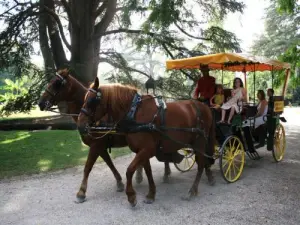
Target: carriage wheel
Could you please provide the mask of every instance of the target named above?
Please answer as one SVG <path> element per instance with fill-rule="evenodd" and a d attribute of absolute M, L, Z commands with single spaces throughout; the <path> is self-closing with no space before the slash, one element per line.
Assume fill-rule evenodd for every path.
<path fill-rule="evenodd" d="M 284 129 L 283 125 L 279 123 L 279 124 L 276 128 L 274 138 L 274 147 L 272 151 L 272 153 L 273 157 L 276 162 L 280 162 L 283 159 L 286 147 L 285 129 Z"/>
<path fill-rule="evenodd" d="M 195 155 L 193 149 L 188 148 L 185 148 L 178 150 L 178 153 L 184 156 L 183 160 L 179 163 L 178 164 L 174 163 L 174 165 L 178 170 L 182 172 L 186 172 L 190 170 L 194 166 L 195 162 Z"/>
<path fill-rule="evenodd" d="M 221 173 L 223 177 L 228 183 L 232 183 L 238 180 L 242 173 L 244 167 L 245 161 L 245 153 L 243 144 L 240 139 L 236 136 L 232 135 L 227 138 L 224 142 L 220 150 L 219 166 L 220 166 Z"/>

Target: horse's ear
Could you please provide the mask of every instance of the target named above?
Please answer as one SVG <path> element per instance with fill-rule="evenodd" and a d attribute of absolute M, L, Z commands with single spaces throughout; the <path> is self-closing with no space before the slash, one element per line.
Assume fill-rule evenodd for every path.
<path fill-rule="evenodd" d="M 95 90 L 97 90 L 99 87 L 99 80 L 97 76 L 94 81 L 94 83 L 92 88 Z"/>
<path fill-rule="evenodd" d="M 58 71 L 58 74 L 66 78 L 67 77 L 69 76 L 69 69 L 65 68 L 66 69 L 62 69 Z"/>

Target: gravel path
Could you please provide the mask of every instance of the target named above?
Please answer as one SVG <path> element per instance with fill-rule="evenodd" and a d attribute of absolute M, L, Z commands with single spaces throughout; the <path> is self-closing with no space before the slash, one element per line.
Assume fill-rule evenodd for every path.
<path fill-rule="evenodd" d="M 288 122 L 285 126 L 287 135 L 287 151 L 284 161 L 278 164 L 274 162 L 271 154 L 262 148 L 259 152 L 264 158 L 259 161 L 252 161 L 247 158 L 247 162 L 240 180 L 233 184 L 226 184 L 219 173 L 219 169 L 216 164 L 213 170 L 216 175 L 217 184 L 213 187 L 208 186 L 205 179 L 201 180 L 199 187 L 199 196 L 189 202 L 183 201 L 179 198 L 186 193 L 192 182 L 196 173 L 196 166 L 190 172 L 183 174 L 179 172 L 172 166 L 172 176 L 169 184 L 162 183 L 163 165 L 152 158 L 152 167 L 157 189 L 156 201 L 151 205 L 147 205 L 142 202 L 147 190 L 147 183 L 145 179 L 141 185 L 135 185 L 138 195 L 138 206 L 133 209 L 129 206 L 125 193 L 115 193 L 115 182 L 109 169 L 103 164 L 97 164 L 91 174 L 87 195 L 87 201 L 82 204 L 74 203 L 76 193 L 82 178 L 83 167 L 74 168 L 47 174 L 12 178 L 14 179 L 0 181 L 0 225 L 10 224 L 17 225 L 89 224 L 94 225 L 131 224 L 156 225 L 163 224 L 173 224 L 230 225 L 266 224 L 295 225 L 300 225 L 300 154 L 299 150 L 300 140 L 300 110 L 292 109 L 287 109 L 285 113 Z M 116 160 L 116 165 L 125 180 L 126 167 L 134 155 L 130 155 Z"/>

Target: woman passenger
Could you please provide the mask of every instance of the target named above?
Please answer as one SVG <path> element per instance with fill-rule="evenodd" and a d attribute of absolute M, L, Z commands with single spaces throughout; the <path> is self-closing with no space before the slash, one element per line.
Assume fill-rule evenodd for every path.
<path fill-rule="evenodd" d="M 232 97 L 231 99 L 230 99 L 225 103 L 221 106 L 222 112 L 222 116 L 221 121 L 218 122 L 220 123 L 224 123 L 226 111 L 230 109 L 230 114 L 228 120 L 228 124 L 230 124 L 230 122 L 235 112 L 237 113 L 241 112 L 242 108 L 242 106 L 238 105 L 238 102 L 241 101 L 246 101 L 246 95 L 247 97 L 246 91 L 243 87 L 243 83 L 241 79 L 239 78 L 235 78 L 233 82 L 233 89 L 231 93 Z"/>

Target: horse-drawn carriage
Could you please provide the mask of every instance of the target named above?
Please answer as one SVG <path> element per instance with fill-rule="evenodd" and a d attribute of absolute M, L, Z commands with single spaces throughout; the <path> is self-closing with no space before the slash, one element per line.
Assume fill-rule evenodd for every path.
<path fill-rule="evenodd" d="M 127 169 L 126 174 L 127 179 L 126 194 L 131 205 L 136 206 L 136 195 L 132 185 L 132 177 L 136 170 L 141 172 L 140 168 L 144 167 L 149 183 L 149 192 L 146 199 L 146 204 L 154 201 L 156 192 L 149 159 L 154 156 L 165 162 L 165 172 L 164 177 L 168 177 L 170 173 L 169 162 L 174 162 L 177 169 L 188 172 L 197 161 L 198 169 L 197 174 L 188 194 L 188 198 L 197 195 L 199 181 L 204 170 L 210 184 L 214 184 L 214 178 L 210 168 L 216 158 L 219 158 L 220 169 L 226 181 L 233 182 L 239 178 L 243 170 L 245 159 L 245 153 L 252 159 L 259 159 L 257 151 L 250 151 L 243 131 L 243 121 L 250 116 L 253 106 L 244 103 L 242 112 L 234 116 L 231 126 L 223 125 L 218 125 L 215 131 L 215 113 L 211 113 L 210 108 L 196 100 L 185 100 L 165 103 L 160 96 L 140 95 L 136 89 L 122 85 L 114 85 L 100 86 L 97 77 L 91 88 L 87 89 L 71 75 L 69 70 L 60 70 L 49 83 L 39 102 L 40 110 L 51 110 L 52 106 L 62 101 L 67 101 L 68 111 L 77 123 L 82 139 L 90 148 L 88 158 L 85 166 L 83 179 L 76 198 L 81 202 L 85 201 L 89 173 L 99 155 L 103 158 L 113 173 L 117 184 L 117 191 L 124 191 L 124 186 L 121 176 L 113 164 L 107 151 L 109 148 L 128 146 L 137 154 Z M 275 96 L 268 106 L 272 109 L 266 118 L 267 142 L 268 150 L 272 150 L 273 156 L 276 161 L 282 161 L 285 149 L 285 132 L 280 120 L 285 121 L 281 116 L 284 107 L 283 100 L 289 76 L 289 65 L 278 61 L 242 56 L 244 55 L 220 53 L 219 54 L 167 61 L 167 69 L 198 69 L 200 64 L 207 65 L 212 70 L 221 70 L 249 72 L 288 69 L 283 89 L 282 96 Z M 215 137 L 218 141 L 218 148 L 214 148 Z M 183 168 L 179 162 L 183 161 Z"/>
<path fill-rule="evenodd" d="M 243 72 L 246 84 L 246 72 L 253 72 L 254 86 L 254 94 L 255 92 L 255 71 L 271 71 L 272 81 L 272 89 L 274 75 L 273 71 L 286 69 L 286 76 L 281 96 L 274 96 L 268 103 L 269 112 L 265 119 L 264 129 L 261 130 L 266 133 L 259 134 L 266 137 L 267 145 L 267 149 L 271 151 L 274 159 L 277 162 L 281 161 L 284 155 L 286 146 L 285 135 L 285 131 L 283 126 L 279 121 L 286 121 L 281 115 L 284 109 L 284 96 L 286 91 L 289 74 L 290 65 L 274 60 L 270 60 L 259 57 L 248 56 L 244 54 L 221 53 L 217 54 L 174 60 L 166 61 L 167 69 L 199 69 L 200 65 L 208 65 L 209 69 L 214 70 L 230 71 L 235 72 Z M 245 152 L 249 158 L 255 160 L 261 158 L 255 149 L 249 147 L 253 139 L 250 131 L 250 136 L 245 136 L 244 124 L 242 123 L 247 119 L 253 121 L 256 110 L 256 105 L 244 102 L 238 107 L 242 107 L 242 111 L 234 116 L 231 125 L 220 124 L 216 123 L 216 137 L 218 144 L 215 149 L 214 157 L 219 159 L 219 165 L 223 178 L 228 182 L 235 182 L 241 175 L 244 167 L 245 159 Z M 195 163 L 192 149 L 183 149 L 178 152 L 184 155 L 183 163 L 175 164 L 176 168 L 184 172 L 189 171 Z M 218 116 L 218 112 L 212 108 L 213 115 Z M 230 93 L 230 89 L 225 89 L 223 94 Z M 254 122 L 250 126 L 250 130 L 254 131 Z"/>

